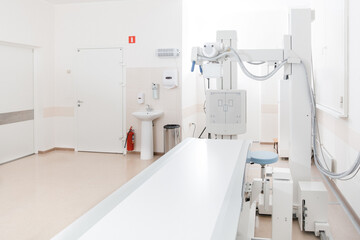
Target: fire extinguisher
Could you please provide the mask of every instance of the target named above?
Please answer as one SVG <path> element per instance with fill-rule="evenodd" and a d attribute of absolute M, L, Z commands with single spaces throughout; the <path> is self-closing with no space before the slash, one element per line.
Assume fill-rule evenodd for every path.
<path fill-rule="evenodd" d="M 132 126 L 131 126 L 127 134 L 125 145 L 124 147 L 128 146 L 127 147 L 127 151 L 132 151 L 134 150 L 135 138 L 134 130 L 132 128 Z"/>

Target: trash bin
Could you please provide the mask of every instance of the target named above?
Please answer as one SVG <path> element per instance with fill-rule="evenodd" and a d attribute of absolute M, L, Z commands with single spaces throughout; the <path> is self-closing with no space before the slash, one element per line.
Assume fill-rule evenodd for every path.
<path fill-rule="evenodd" d="M 164 126 L 164 152 L 166 153 L 174 147 L 181 141 L 180 136 L 180 125 L 176 124 L 168 124 Z"/>

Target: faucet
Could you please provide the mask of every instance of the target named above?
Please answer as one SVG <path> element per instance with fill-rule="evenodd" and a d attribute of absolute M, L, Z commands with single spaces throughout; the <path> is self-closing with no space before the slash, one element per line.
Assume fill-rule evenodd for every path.
<path fill-rule="evenodd" d="M 153 110 L 148 103 L 147 105 L 146 103 L 146 110 L 147 112 L 151 112 Z"/>

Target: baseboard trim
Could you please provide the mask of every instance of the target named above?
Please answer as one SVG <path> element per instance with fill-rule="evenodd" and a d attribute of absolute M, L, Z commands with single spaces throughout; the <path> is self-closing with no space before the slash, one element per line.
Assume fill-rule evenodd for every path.
<path fill-rule="evenodd" d="M 333 181 L 327 177 L 323 176 L 323 177 L 330 187 L 335 195 L 341 203 L 341 204 L 345 211 L 348 215 L 351 221 L 353 222 L 354 226 L 360 234 L 360 219 L 356 212 L 354 210 L 344 196 L 334 181 Z"/>
<path fill-rule="evenodd" d="M 127 154 L 140 154 L 140 151 L 128 151 Z M 154 152 L 154 155 L 163 155 L 166 153 L 162 152 Z"/>
<path fill-rule="evenodd" d="M 52 148 L 44 151 L 40 151 L 39 149 L 38 154 L 43 154 L 51 152 L 55 150 L 55 148 Z"/>
<path fill-rule="evenodd" d="M 50 152 L 59 150 L 64 151 L 75 151 L 75 149 L 73 148 L 65 148 L 59 147 L 55 147 L 44 151 L 38 151 L 38 154 L 45 154 Z M 140 151 L 128 151 L 127 154 L 140 154 Z M 158 156 L 159 155 L 164 155 L 164 153 L 162 152 L 154 152 L 154 155 Z M 94 153 L 96 153 L 95 151 Z M 111 152 L 110 154 L 112 154 Z"/>
<path fill-rule="evenodd" d="M 44 151 L 38 151 L 38 154 L 44 154 L 54 151 L 58 150 L 65 151 L 75 151 L 75 149 L 73 148 L 65 148 L 59 147 L 55 147 Z"/>
<path fill-rule="evenodd" d="M 32 153 L 32 154 L 27 155 L 14 159 L 4 162 L 0 163 L 0 165 L 2 165 L 13 162 L 18 160 L 22 160 L 20 159 L 31 156 L 35 154 L 36 153 Z"/>

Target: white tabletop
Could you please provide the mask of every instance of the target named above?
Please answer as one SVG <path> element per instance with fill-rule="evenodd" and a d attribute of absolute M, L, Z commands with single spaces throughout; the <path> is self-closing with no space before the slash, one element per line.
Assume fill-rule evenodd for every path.
<path fill-rule="evenodd" d="M 113 194 L 107 198 L 112 198 L 113 208 L 109 210 L 96 206 L 92 213 L 81 218 L 58 235 L 53 239 L 78 238 L 83 240 L 94 239 L 124 239 L 128 240 L 151 239 L 157 240 L 166 239 L 228 239 L 224 236 L 229 235 L 229 239 L 236 235 L 237 220 L 239 216 L 242 202 L 242 191 L 246 159 L 250 143 L 242 140 L 215 140 L 187 139 L 181 143 L 124 186 L 117 191 L 127 193 L 122 196 Z M 96 209 L 105 213 L 93 215 Z M 106 203 L 105 199 L 100 205 Z M 88 222 L 87 226 L 83 222 Z"/>

